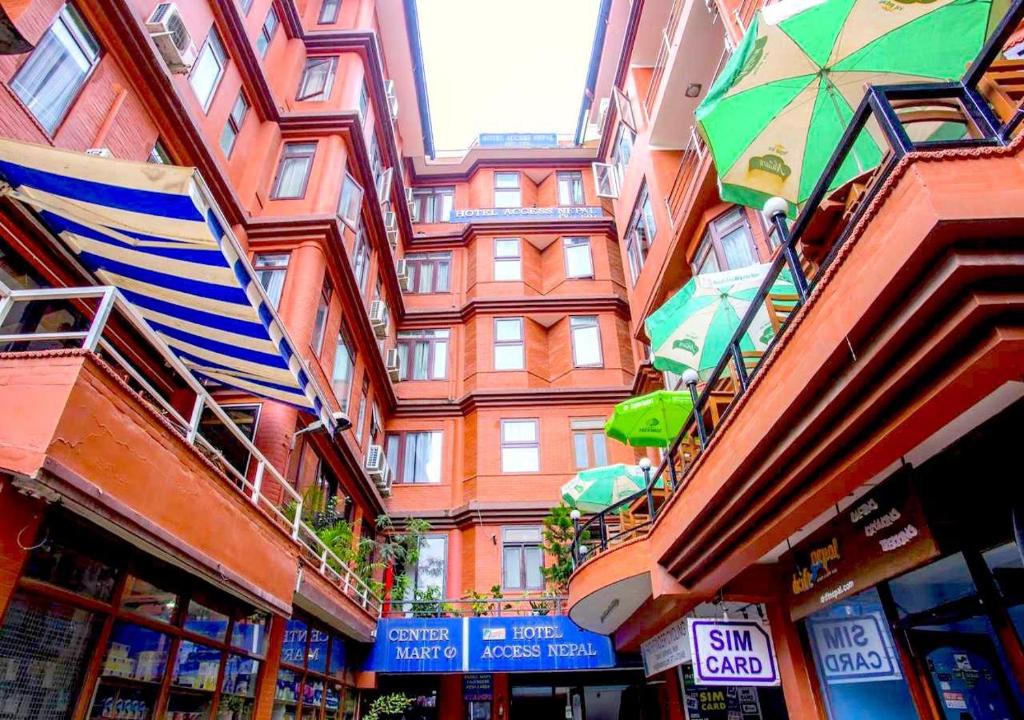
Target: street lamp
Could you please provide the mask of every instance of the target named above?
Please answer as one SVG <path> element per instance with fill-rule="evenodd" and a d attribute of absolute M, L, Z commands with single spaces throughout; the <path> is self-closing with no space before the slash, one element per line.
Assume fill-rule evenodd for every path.
<path fill-rule="evenodd" d="M 649 517 L 653 520 L 655 513 L 653 495 L 651 485 L 651 471 L 652 463 L 649 457 L 644 457 L 639 460 L 638 464 L 644 475 L 645 481 L 645 487 L 647 503 L 649 513 Z"/>
<path fill-rule="evenodd" d="M 697 391 L 697 386 L 699 379 L 697 371 L 691 368 L 685 371 L 682 376 L 682 381 L 687 387 L 689 391 L 693 407 L 693 412 L 696 424 L 701 447 L 706 447 L 707 443 L 707 434 L 704 426 L 703 417 L 698 404 L 699 397 Z"/>
<path fill-rule="evenodd" d="M 808 289 L 808 284 L 798 257 L 791 241 L 786 216 L 790 204 L 783 198 L 776 196 L 765 201 L 762 212 L 766 220 L 773 226 L 777 233 L 782 252 L 787 262 L 800 302 L 806 301 Z"/>

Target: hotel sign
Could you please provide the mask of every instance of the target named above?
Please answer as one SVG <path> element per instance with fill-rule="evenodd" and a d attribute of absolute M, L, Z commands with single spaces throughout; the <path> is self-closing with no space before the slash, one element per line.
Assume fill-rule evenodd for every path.
<path fill-rule="evenodd" d="M 921 505 L 911 486 L 909 472 L 900 472 L 882 483 L 796 547 L 782 559 L 782 564 L 791 568 L 788 584 L 792 593 L 791 617 L 798 620 L 835 601 L 866 589 L 887 578 L 906 571 L 938 556 L 938 548 L 931 534 Z"/>
<path fill-rule="evenodd" d="M 779 686 L 778 666 L 771 637 L 758 621 L 724 619 L 720 620 L 687 618 L 695 682 L 699 685 L 712 686 Z"/>
<path fill-rule="evenodd" d="M 557 134 L 553 133 L 480 133 L 478 140 L 478 148 L 506 148 L 529 149 L 556 148 L 558 144 Z"/>
<path fill-rule="evenodd" d="M 559 206 L 557 207 L 520 207 L 498 208 L 457 209 L 452 211 L 449 221 L 454 223 L 483 222 L 561 221 L 572 220 L 585 220 L 600 219 L 605 217 L 603 209 L 598 206 Z"/>
<path fill-rule="evenodd" d="M 581 629 L 565 616 L 525 616 L 521 617 L 441 619 L 427 618 L 400 618 L 379 620 L 376 639 L 365 669 L 385 673 L 431 673 L 470 672 L 474 673 L 605 669 L 615 667 L 616 660 L 610 638 Z"/>

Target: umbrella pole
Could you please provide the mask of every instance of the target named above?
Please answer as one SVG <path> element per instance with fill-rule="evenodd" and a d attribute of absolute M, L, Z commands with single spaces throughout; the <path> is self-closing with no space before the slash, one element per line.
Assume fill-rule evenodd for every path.
<path fill-rule="evenodd" d="M 838 94 L 838 90 L 829 77 L 827 71 L 823 71 L 823 79 L 826 84 L 826 90 L 841 126 L 846 126 L 849 121 L 843 117 L 838 101 L 836 99 L 836 94 Z M 858 169 L 858 175 L 864 174 L 866 168 L 860 159 L 856 149 L 856 143 L 851 146 L 850 150 Z"/>

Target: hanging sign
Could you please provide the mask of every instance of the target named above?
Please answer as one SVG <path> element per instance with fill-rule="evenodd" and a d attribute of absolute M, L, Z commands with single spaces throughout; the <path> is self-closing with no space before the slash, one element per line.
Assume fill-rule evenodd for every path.
<path fill-rule="evenodd" d="M 899 662 L 878 613 L 831 618 L 808 618 L 808 624 L 813 648 L 824 680 L 831 685 L 902 679 Z"/>
<path fill-rule="evenodd" d="M 686 618 L 682 618 L 645 642 L 641 643 L 641 652 L 646 676 L 649 677 L 690 661 L 691 657 Z"/>
<path fill-rule="evenodd" d="M 463 670 L 463 620 L 446 618 L 403 618 L 399 619 L 381 619 L 378 623 L 376 640 L 371 649 L 367 663 L 367 669 L 379 672 L 406 673 L 426 673 L 459 672 Z"/>
<path fill-rule="evenodd" d="M 762 720 L 762 715 L 758 692 L 755 687 L 727 686 L 701 686 L 695 684 L 692 665 L 686 664 L 681 669 L 686 716 L 687 720 Z"/>
<path fill-rule="evenodd" d="M 481 133 L 478 138 L 478 146 L 482 148 L 512 148 L 523 149 L 554 148 L 558 147 L 558 138 L 556 133 Z"/>
<path fill-rule="evenodd" d="M 687 618 L 695 682 L 701 685 L 728 685 L 773 686 L 779 684 L 778 667 L 770 635 L 758 621 L 746 620 Z"/>
<path fill-rule="evenodd" d="M 798 545 L 782 559 L 781 564 L 793 568 L 787 582 L 792 592 L 791 617 L 798 620 L 837 600 L 859 592 L 938 556 L 938 547 L 931 534 L 918 498 L 911 485 L 909 471 L 896 473 Z"/>

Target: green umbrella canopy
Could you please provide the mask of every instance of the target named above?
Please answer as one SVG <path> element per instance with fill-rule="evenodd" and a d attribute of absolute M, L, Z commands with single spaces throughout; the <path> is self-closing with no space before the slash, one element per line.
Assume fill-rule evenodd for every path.
<path fill-rule="evenodd" d="M 1006 0 L 784 0 L 762 10 L 695 113 L 699 128 L 709 144 L 720 179 L 721 199 L 759 208 L 772 195 L 786 198 L 792 212 L 807 199 L 824 170 L 865 93 L 866 86 L 959 80 L 998 20 Z M 836 188 L 879 163 L 882 157 L 880 129 L 868 122 L 870 133 L 861 133 L 831 186 Z M 925 139 L 937 132 L 948 132 L 938 122 L 912 126 L 914 139 Z"/>
<path fill-rule="evenodd" d="M 629 445 L 644 447 L 666 447 L 671 444 L 688 418 L 693 407 L 691 399 L 688 393 L 659 390 L 646 395 L 626 400 L 616 405 L 611 416 L 605 424 L 605 435 Z"/>
<path fill-rule="evenodd" d="M 646 480 L 642 471 L 637 465 L 617 464 L 583 470 L 562 487 L 562 498 L 569 505 L 582 511 L 598 512 L 644 489 Z M 663 486 L 663 482 L 659 479 L 657 487 Z"/>
<path fill-rule="evenodd" d="M 748 309 L 770 266 L 765 264 L 727 271 L 701 274 L 692 278 L 644 322 L 653 349 L 655 369 L 681 374 L 690 368 L 702 374 L 715 367 L 728 348 L 729 343 Z M 775 334 L 766 310 L 762 307 L 741 340 L 741 350 L 764 350 Z M 796 291 L 788 272 L 784 270 L 769 290 L 771 295 L 794 295 Z"/>

